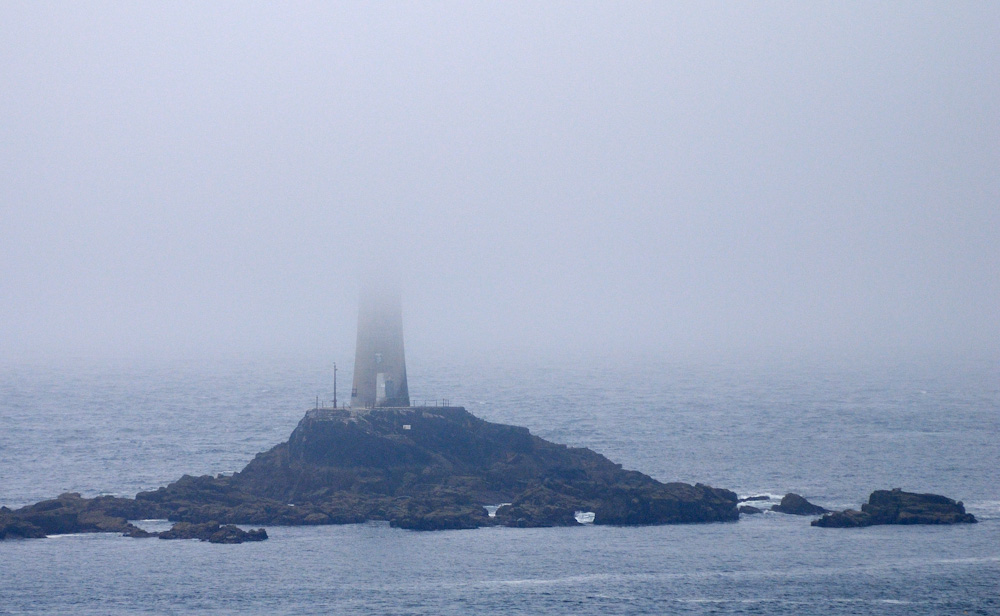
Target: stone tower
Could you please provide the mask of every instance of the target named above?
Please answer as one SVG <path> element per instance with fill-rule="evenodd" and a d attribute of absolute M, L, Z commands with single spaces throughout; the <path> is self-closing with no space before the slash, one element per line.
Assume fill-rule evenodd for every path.
<path fill-rule="evenodd" d="M 351 406 L 355 408 L 388 407 L 410 407 L 407 382 L 402 329 L 401 298 L 398 289 L 370 285 L 361 289 Z"/>

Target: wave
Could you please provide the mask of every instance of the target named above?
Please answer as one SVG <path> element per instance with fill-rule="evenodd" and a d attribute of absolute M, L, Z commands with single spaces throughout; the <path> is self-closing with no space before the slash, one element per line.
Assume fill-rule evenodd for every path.
<path fill-rule="evenodd" d="M 943 565 L 988 565 L 1000 562 L 1000 555 L 991 556 L 945 559 L 919 559 L 899 560 L 877 564 L 853 566 L 805 567 L 788 569 L 760 569 L 733 571 L 702 571 L 670 573 L 609 573 L 480 581 L 456 584 L 460 586 L 495 587 L 510 586 L 569 586 L 602 582 L 646 582 L 669 580 L 727 579 L 738 580 L 767 579 L 797 579 L 830 576 L 840 576 L 846 574 L 887 572 L 896 575 L 900 569 L 914 569 L 924 567 L 939 567 Z M 729 601 L 733 599 L 692 598 L 687 601 Z M 858 600 L 858 601 L 879 602 L 893 602 L 897 599 Z M 830 601 L 853 601 L 853 599 L 830 599 Z"/>
<path fill-rule="evenodd" d="M 978 501 L 964 502 L 967 511 L 971 513 L 981 520 L 990 520 L 1000 518 L 1000 500 L 987 500 L 985 501 Z"/>
<path fill-rule="evenodd" d="M 484 505 L 484 507 L 487 511 L 489 517 L 495 517 L 497 510 L 501 507 L 507 505 L 511 505 L 511 503 L 501 503 L 494 505 Z"/>
<path fill-rule="evenodd" d="M 739 604 L 776 603 L 786 605 L 816 605 L 814 600 L 802 600 L 771 598 L 729 598 L 696 597 L 692 598 L 675 598 L 674 602 L 701 604 L 723 604 L 730 603 Z M 835 597 L 824 599 L 824 602 L 844 604 L 903 605 L 931 604 L 931 601 L 918 601 L 899 599 L 879 599 L 845 598 Z"/>
<path fill-rule="evenodd" d="M 783 498 L 784 494 L 778 494 L 765 491 L 754 491 L 746 493 L 738 493 L 738 499 L 743 500 L 754 497 L 767 497 L 768 500 L 779 500 L 779 501 Z"/>

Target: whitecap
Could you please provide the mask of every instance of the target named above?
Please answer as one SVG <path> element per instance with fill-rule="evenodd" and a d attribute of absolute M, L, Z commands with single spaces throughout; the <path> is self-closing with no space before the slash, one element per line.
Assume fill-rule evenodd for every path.
<path fill-rule="evenodd" d="M 1000 500 L 989 500 L 983 501 L 964 502 L 967 512 L 974 514 L 977 518 L 984 519 L 991 519 L 1000 515 Z"/>
<path fill-rule="evenodd" d="M 495 517 L 498 509 L 503 506 L 510 505 L 512 503 L 502 503 L 494 505 L 484 505 L 484 507 L 488 513 L 488 517 Z"/>
<path fill-rule="evenodd" d="M 739 494 L 738 497 L 741 501 L 746 501 L 746 499 L 754 497 L 765 497 L 769 500 L 779 500 L 784 496 L 764 491 L 757 491 L 744 494 Z"/>
<path fill-rule="evenodd" d="M 173 523 L 166 519 L 143 519 L 139 520 L 129 520 L 130 523 L 139 528 L 147 532 L 159 532 L 169 530 L 173 525 Z"/>

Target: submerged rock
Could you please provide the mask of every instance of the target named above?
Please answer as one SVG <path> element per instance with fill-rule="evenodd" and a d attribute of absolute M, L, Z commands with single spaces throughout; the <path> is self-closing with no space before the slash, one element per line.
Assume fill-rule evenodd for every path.
<path fill-rule="evenodd" d="M 794 493 L 788 493 L 782 499 L 779 504 L 771 507 L 771 510 L 782 513 L 796 515 L 815 515 L 827 513 L 829 510 L 811 503 L 801 496 Z"/>
<path fill-rule="evenodd" d="M 739 506 L 738 510 L 740 514 L 749 515 L 764 513 L 762 509 L 753 506 L 747 505 Z"/>
<path fill-rule="evenodd" d="M 299 525 L 356 523 L 371 520 L 388 520 L 392 526 L 418 530 L 473 528 L 493 524 L 512 526 L 574 526 L 576 511 L 594 512 L 594 524 L 631 525 L 734 521 L 738 518 L 736 493 L 699 484 L 661 483 L 644 474 L 626 470 L 594 451 L 552 443 L 531 434 L 526 428 L 485 422 L 457 406 L 358 410 L 309 410 L 286 442 L 256 456 L 242 471 L 231 476 L 185 476 L 161 489 L 137 494 L 135 499 L 62 497 L 13 511 L 0 518 L 0 533 L 37 532 L 3 522 L 7 519 L 36 526 L 42 532 L 120 532 L 132 536 L 154 536 L 128 523 L 127 519 L 162 518 L 198 526 L 175 527 L 158 535 L 164 538 L 206 533 L 205 525 Z M 509 502 L 489 518 L 484 504 Z"/>
<path fill-rule="evenodd" d="M 843 528 L 890 524 L 906 525 L 915 524 L 942 524 L 977 523 L 974 515 L 966 513 L 963 503 L 940 495 L 912 493 L 897 488 L 892 490 L 877 490 L 870 495 L 869 502 L 862 505 L 861 511 L 851 510 L 830 513 L 812 522 L 812 526 Z"/>

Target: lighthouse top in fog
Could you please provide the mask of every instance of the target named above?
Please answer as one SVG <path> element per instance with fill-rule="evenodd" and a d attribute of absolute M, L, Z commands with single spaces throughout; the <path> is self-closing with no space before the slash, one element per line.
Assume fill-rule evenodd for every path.
<path fill-rule="evenodd" d="M 401 311 L 401 296 L 397 286 L 370 284 L 361 289 L 359 304 L 358 326 L 351 405 L 354 408 L 391 407 L 410 407 L 406 374 Z"/>

